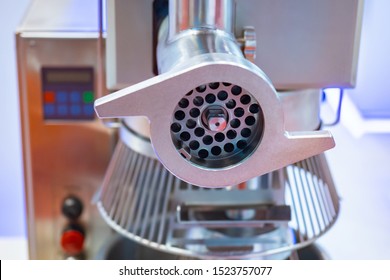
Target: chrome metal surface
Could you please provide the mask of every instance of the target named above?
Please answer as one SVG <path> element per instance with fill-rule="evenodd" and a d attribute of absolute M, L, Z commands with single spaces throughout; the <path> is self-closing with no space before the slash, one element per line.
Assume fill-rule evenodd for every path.
<path fill-rule="evenodd" d="M 151 79 L 99 99 L 95 103 L 95 109 L 99 116 L 104 118 L 111 117 L 146 116 L 150 122 L 151 140 L 155 151 L 158 157 L 167 169 L 183 180 L 200 186 L 219 187 L 237 184 L 322 152 L 333 147 L 335 142 L 329 132 L 323 131 L 285 131 L 283 109 L 277 94 L 262 71 L 242 57 L 238 57 L 228 54 L 213 53 L 196 56 L 176 67 L 174 71 L 170 71 Z M 185 94 L 201 85 L 211 83 L 216 81 L 222 81 L 237 85 L 248 91 L 261 106 L 264 117 L 264 127 L 261 142 L 257 149 L 240 164 L 224 169 L 213 170 L 201 169 L 185 161 L 172 144 L 170 130 L 174 109 Z"/>
<path fill-rule="evenodd" d="M 156 154 L 155 154 L 152 146 L 150 140 L 150 138 L 138 133 L 133 130 L 131 126 L 128 125 L 128 119 L 122 121 L 119 128 L 119 134 L 121 141 L 127 145 L 128 147 L 141 154 L 148 157 L 156 158 Z M 138 122 L 130 123 L 137 125 L 137 129 L 142 123 Z M 148 124 L 143 124 L 143 128 L 144 127 L 148 128 Z M 136 120 L 135 118 L 132 119 Z"/>
<path fill-rule="evenodd" d="M 109 260 L 151 260 L 149 259 L 158 260 L 172 260 L 193 259 L 193 258 L 167 253 L 145 246 L 119 235 L 113 235 L 106 244 L 99 252 L 96 259 Z M 294 260 L 325 260 L 329 259 L 323 249 L 315 244 L 312 244 L 297 251 L 290 255 L 289 259 Z"/>
<path fill-rule="evenodd" d="M 292 250 L 307 246 L 327 231 L 336 220 L 339 209 L 339 201 L 324 156 L 320 155 L 310 158 L 243 184 L 222 189 L 204 189 L 186 183 L 173 176 L 157 161 L 138 154 L 119 142 L 104 181 L 97 206 L 106 222 L 120 234 L 145 246 L 169 253 L 183 256 L 208 259 L 288 258 Z"/>
<path fill-rule="evenodd" d="M 161 75 L 101 99 L 96 104 L 97 112 L 103 117 L 120 117 L 120 139 L 100 189 L 94 198 L 100 213 L 109 226 L 127 238 L 125 258 L 280 259 L 299 257 L 295 250 L 309 245 L 331 227 L 338 215 L 339 201 L 324 156 L 311 156 L 334 146 L 330 133 L 312 131 L 319 127 L 319 91 L 306 88 L 341 85 L 351 86 L 354 82 L 359 37 L 361 1 L 350 2 L 331 0 L 315 4 L 302 0 L 292 4 L 286 0 L 209 0 L 171 0 L 169 16 L 156 13 L 155 6 L 164 2 L 159 0 L 108 0 L 108 59 L 107 70 L 109 87 L 119 89 L 154 76 L 153 67 L 159 68 Z M 86 210 L 79 221 L 87 228 L 86 258 L 94 258 L 102 245 L 110 254 L 101 256 L 115 259 L 125 246 L 124 242 L 110 242 L 108 228 L 88 204 L 101 179 L 111 151 L 113 133 L 98 121 L 82 122 L 43 121 L 41 104 L 39 71 L 41 66 L 94 66 L 96 87 L 103 85 L 105 69 L 101 69 L 104 40 L 101 25 L 95 18 L 84 16 L 89 12 L 97 15 L 97 2 L 90 0 L 80 8 L 72 0 L 62 0 L 57 7 L 49 0 L 35 0 L 32 8 L 34 15 L 24 22 L 17 39 L 20 82 L 30 253 L 31 258 L 64 258 L 59 246 L 59 238 L 66 221 L 59 212 L 62 199 L 69 194 L 76 194 L 85 202 Z M 231 91 L 237 85 L 244 91 L 231 99 L 245 109 L 234 144 L 245 138 L 244 129 L 255 125 L 258 138 L 251 142 L 253 150 L 238 153 L 239 161 L 224 160 L 215 165 L 222 153 L 215 152 L 216 135 L 232 129 L 231 119 L 238 118 L 218 96 L 219 89 Z M 198 141 L 213 157 L 214 164 L 193 162 L 194 154 L 181 142 L 180 134 L 171 133 L 172 122 L 179 122 L 175 116 L 184 97 L 190 101 L 184 113 L 189 116 L 191 108 L 199 107 L 199 118 L 192 117 L 179 124 L 193 133 L 187 122 L 191 119 L 213 136 L 213 145 L 206 144 L 202 136 Z M 195 97 L 185 95 L 203 85 L 210 87 L 203 97 L 205 106 L 195 104 Z M 252 125 L 245 121 L 253 104 L 259 105 L 259 114 Z M 256 65 L 264 66 L 278 89 L 300 89 L 293 91 L 276 91 L 268 78 Z M 334 9 L 340 11 L 329 25 L 328 14 Z M 253 26 L 259 36 L 259 48 L 255 48 L 256 40 L 254 30 L 247 26 Z M 214 102 L 207 102 L 208 93 L 216 97 Z M 250 97 L 249 105 L 240 99 L 246 95 Z M 162 161 L 178 178 L 168 171 L 157 159 Z M 202 188 L 184 181 L 204 186 L 225 188 Z M 228 143 L 225 134 L 223 149 Z M 295 37 L 311 43 L 304 44 Z M 235 40 L 243 34 L 244 40 Z M 75 20 L 81 12 L 83 17 Z"/>
<path fill-rule="evenodd" d="M 216 26 L 212 29 L 204 27 L 205 23 L 199 20 L 198 25 L 178 33 L 169 34 L 170 26 L 178 21 L 165 19 L 160 27 L 157 50 L 157 63 L 160 75 L 97 100 L 95 104 L 95 109 L 99 117 L 104 118 L 116 117 L 120 118 L 146 116 L 150 122 L 151 141 L 157 156 L 168 170 L 184 181 L 204 187 L 220 187 L 238 184 L 322 152 L 335 146 L 330 132 L 320 131 L 306 131 L 286 132 L 284 122 L 283 109 L 277 93 L 266 75 L 254 64 L 245 59 L 233 34 L 220 29 Z M 262 109 L 253 115 L 255 121 L 256 129 L 242 128 L 239 135 L 233 141 L 224 142 L 229 148 L 220 145 L 206 147 L 200 143 L 199 137 L 203 137 L 202 142 L 209 146 L 217 134 L 213 133 L 204 133 L 196 139 L 198 145 L 190 147 L 191 133 L 187 131 L 181 131 L 178 126 L 185 127 L 187 123 L 172 122 L 172 119 L 190 121 L 188 117 L 193 109 L 200 113 L 190 119 L 194 123 L 199 123 L 197 129 L 203 129 L 198 117 L 210 108 L 202 106 L 206 97 L 196 96 L 186 108 L 187 112 L 177 109 L 181 101 L 189 99 L 184 96 L 195 90 L 202 94 L 204 85 L 220 84 L 227 83 L 233 86 L 230 90 L 232 94 L 240 97 L 240 107 L 234 109 L 234 117 L 249 117 L 244 113 L 251 114 L 249 106 L 255 104 Z M 179 2 L 185 6 L 191 3 L 199 6 L 192 11 L 199 13 L 206 1 L 171 1 L 169 14 L 182 12 L 177 6 Z M 225 1 L 209 0 L 207 5 L 218 5 Z M 228 112 L 233 110 L 223 104 L 216 104 L 223 107 Z M 232 2 L 226 1 L 231 4 L 224 8 L 233 11 Z M 249 104 L 241 101 L 246 95 L 249 99 Z M 238 116 L 235 111 L 240 108 L 243 113 Z M 234 88 L 241 89 L 237 94 L 233 93 Z M 174 144 L 170 141 L 171 131 Z M 215 12 L 211 10 L 210 14 L 215 16 Z M 202 105 L 195 99 L 202 100 Z M 231 133 L 238 134 L 238 130 Z M 228 117 L 233 118 L 232 113 Z"/>
<path fill-rule="evenodd" d="M 211 0 L 171 0 L 169 3 L 169 40 L 174 40 L 176 35 L 181 32 L 190 29 L 219 29 L 233 34 L 234 30 L 234 0 L 217 0 L 219 1 Z"/>
<path fill-rule="evenodd" d="M 263 70 L 269 76 L 277 90 L 297 90 L 315 88 L 338 87 L 351 87 L 355 85 L 363 7 L 364 0 L 349 1 L 331 0 L 324 1 L 292 0 L 240 0 L 235 2 L 235 19 L 233 28 L 235 37 L 240 39 L 243 35 L 243 29 L 247 26 L 252 26 L 256 29 L 257 43 L 255 64 Z M 108 30 L 107 34 L 108 44 L 108 87 L 113 90 L 118 90 L 153 77 L 155 64 L 153 59 L 154 45 L 152 33 L 157 29 L 153 22 L 154 13 L 152 8 L 154 3 L 164 2 L 159 0 L 107 0 L 108 18 Z"/>
<path fill-rule="evenodd" d="M 233 34 L 231 34 L 223 30 L 217 29 L 196 28 L 183 31 L 176 36 L 174 40 L 168 37 L 168 27 L 169 29 L 168 20 L 165 20 L 162 24 L 159 31 L 159 42 L 157 48 L 157 65 L 160 74 L 171 70 L 178 66 L 180 67 L 192 58 L 204 54 L 212 54 L 217 53 L 233 55 L 239 57 L 243 57 L 242 52 Z"/>
<path fill-rule="evenodd" d="M 284 115 L 284 123 L 286 131 L 291 131 L 316 130 L 320 127 L 321 123 L 320 116 L 320 101 L 322 90 L 320 89 L 309 89 L 305 90 L 285 91 L 279 91 L 278 95 L 282 104 Z"/>
<path fill-rule="evenodd" d="M 150 125 L 149 120 L 145 117 L 131 117 L 123 119 L 122 120 L 127 127 L 131 130 L 135 132 L 137 132 L 140 137 L 150 139 Z"/>
<path fill-rule="evenodd" d="M 289 91 L 278 92 L 278 95 L 283 107 L 284 118 L 285 122 L 285 129 L 288 131 L 292 131 L 315 130 L 320 126 L 320 100 L 321 90 L 317 89 L 309 89 L 311 90 Z M 145 155 L 155 157 L 155 154 L 151 145 L 150 138 L 150 125 L 148 119 L 144 117 L 132 117 L 123 119 L 124 125 L 134 132 L 131 135 L 127 136 L 128 129 L 122 126 L 121 126 L 121 122 L 117 122 L 115 128 L 121 127 L 120 133 L 123 142 L 136 151 Z M 135 135 L 135 130 L 141 139 L 134 139 Z"/>
<path fill-rule="evenodd" d="M 248 27 L 244 27 L 243 33 L 243 37 L 241 41 L 242 45 L 243 52 L 246 59 L 253 63 L 255 63 L 256 55 L 256 49 L 257 45 L 256 34 L 254 27 L 250 26 L 246 26 Z"/>

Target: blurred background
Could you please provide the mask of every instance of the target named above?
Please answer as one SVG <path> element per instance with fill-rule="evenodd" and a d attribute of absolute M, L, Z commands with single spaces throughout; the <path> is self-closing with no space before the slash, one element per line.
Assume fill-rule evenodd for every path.
<path fill-rule="evenodd" d="M 341 114 L 341 123 L 328 129 L 333 133 L 337 147 L 327 153 L 329 164 L 341 199 L 341 211 L 338 220 L 333 228 L 317 242 L 332 259 L 390 259 L 390 179 L 390 81 L 388 71 L 390 63 L 390 18 L 388 14 L 390 7 L 390 0 L 373 0 L 365 2 L 358 70 L 357 87 L 352 90 L 345 90 Z M 0 70 L 1 97 L 0 110 L 1 125 L 0 152 L 0 258 L 19 259 L 27 258 L 27 249 L 21 148 L 21 139 L 14 32 L 29 4 L 28 0 L 0 1 L 0 61 L 2 66 Z M 328 89 L 323 108 L 323 118 L 325 123 L 331 123 L 335 117 L 340 89 Z"/>

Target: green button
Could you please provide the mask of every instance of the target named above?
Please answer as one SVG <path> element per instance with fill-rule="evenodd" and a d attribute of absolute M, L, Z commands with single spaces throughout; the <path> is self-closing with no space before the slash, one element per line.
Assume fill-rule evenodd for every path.
<path fill-rule="evenodd" d="M 92 103 L 94 100 L 94 96 L 92 91 L 87 91 L 83 92 L 83 99 L 84 103 Z"/>

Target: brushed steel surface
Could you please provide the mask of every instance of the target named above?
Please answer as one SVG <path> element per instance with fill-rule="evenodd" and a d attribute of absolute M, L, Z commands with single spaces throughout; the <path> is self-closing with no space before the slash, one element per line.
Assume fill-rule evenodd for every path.
<path fill-rule="evenodd" d="M 301 0 L 236 0 L 236 11 L 234 33 L 237 38 L 241 38 L 245 26 L 251 26 L 255 28 L 257 40 L 256 57 L 255 63 L 269 76 L 277 90 L 287 90 L 332 87 L 351 87 L 355 85 L 360 38 L 360 32 L 362 20 L 363 0 L 331 0 L 323 1 Z M 108 88 L 117 90 L 155 76 L 153 70 L 154 64 L 152 55 L 153 51 L 153 0 L 107 0 L 108 16 Z"/>
<path fill-rule="evenodd" d="M 285 131 L 284 114 L 280 99 L 268 77 L 254 64 L 245 59 L 234 35 L 222 29 L 227 25 L 213 26 L 207 21 L 208 14 L 198 15 L 206 2 L 200 1 L 170 0 L 169 5 L 169 17 L 162 22 L 159 29 L 156 59 L 159 72 L 158 76 L 144 81 L 99 99 L 95 103 L 96 111 L 101 118 L 120 118 L 146 116 L 151 124 L 151 141 L 157 156 L 166 168 L 176 176 L 189 183 L 206 187 L 219 187 L 233 185 L 267 173 L 332 148 L 335 144 L 329 132 L 321 131 Z M 179 140 L 179 131 L 174 131 L 175 135 L 170 139 L 171 124 L 184 128 L 185 124 L 173 123 L 168 119 L 186 120 L 186 112 L 177 110 L 175 104 L 202 86 L 211 83 L 226 83 L 240 87 L 240 91 L 247 92 L 250 100 L 260 105 L 261 117 L 252 135 L 256 139 L 251 139 L 239 136 L 233 144 L 238 148 L 211 147 L 209 139 L 197 153 L 187 142 L 192 139 L 189 132 L 181 132 Z M 210 11 L 210 16 L 218 14 L 234 14 L 232 2 L 209 1 L 207 5 L 216 6 Z M 186 107 L 187 115 L 197 106 L 197 110 L 208 110 L 204 106 L 195 105 L 195 99 Z M 313 113 L 318 109 L 319 100 L 314 100 Z M 206 137 L 212 138 L 213 134 L 206 129 Z M 294 108 L 297 112 L 306 105 L 300 103 L 300 108 Z M 177 31 L 178 22 L 182 23 L 182 29 Z M 187 21 L 183 22 L 182 16 L 187 17 Z M 192 22 L 193 17 L 200 17 Z M 177 112 L 183 116 L 176 117 Z M 218 24 L 217 20 L 212 23 Z M 230 21 L 234 20 L 232 15 Z M 294 114 L 300 116 L 305 114 Z"/>
<path fill-rule="evenodd" d="M 26 30 L 30 32 L 98 32 L 98 6 L 96 0 L 83 0 L 82 6 L 78 0 L 33 0 L 28 8 L 28 12 L 23 19 L 17 30 L 19 32 Z"/>
<path fill-rule="evenodd" d="M 116 94 L 122 103 L 112 113 L 102 106 L 105 114 L 117 114 L 117 110 L 127 117 L 129 103 L 137 116 L 144 115 L 142 109 L 147 108 L 147 115 L 152 122 L 151 133 L 148 118 L 126 118 L 122 120 L 133 132 L 122 126 L 120 134 L 124 143 L 120 143 L 104 180 L 97 205 L 103 217 L 111 227 L 133 240 L 161 250 L 172 248 L 174 253 L 193 256 L 199 253 L 204 254 L 202 242 L 209 244 L 222 244 L 206 231 L 189 230 L 187 237 L 181 234 L 193 225 L 182 221 L 178 225 L 172 220 L 180 214 L 180 207 L 174 207 L 179 200 L 191 206 L 216 207 L 256 203 L 285 204 L 285 187 L 287 203 L 293 204 L 293 222 L 289 225 L 298 231 L 298 245 L 290 246 L 291 238 L 284 229 L 276 234 L 284 247 L 280 248 L 261 246 L 248 257 L 255 257 L 284 252 L 310 244 L 332 226 L 339 212 L 338 199 L 326 162 L 322 155 L 305 160 L 264 176 L 275 176 L 269 188 L 261 190 L 257 186 L 265 184 L 261 178 L 255 178 L 239 185 L 261 194 L 256 198 L 249 192 L 229 188 L 225 191 L 202 189 L 184 183 L 169 173 L 155 158 L 148 137 L 164 151 L 174 152 L 167 137 L 169 130 L 168 119 L 161 113 L 163 109 L 172 112 L 183 92 L 196 86 L 188 67 L 202 83 L 212 82 L 210 74 L 217 70 L 226 71 L 228 67 L 216 65 L 197 66 L 215 59 L 238 69 L 227 77 L 233 81 L 243 82 L 256 91 L 257 83 L 236 75 L 249 73 L 252 78 L 260 75 L 240 59 L 231 60 L 219 55 L 186 62 L 176 68 L 176 74 L 157 77 L 144 83 L 134 91 L 125 90 Z M 23 135 L 23 149 L 30 251 L 30 258 L 64 258 L 59 246 L 59 238 L 66 221 L 60 214 L 61 201 L 67 194 L 75 194 L 83 198 L 86 208 L 81 220 L 87 229 L 86 258 L 94 258 L 100 247 L 108 241 L 108 228 L 89 204 L 93 194 L 101 182 L 109 160 L 114 139 L 113 133 L 99 122 L 43 121 L 42 110 L 40 68 L 44 66 L 94 66 L 96 82 L 103 73 L 96 72 L 101 58 L 99 37 L 94 21 L 84 18 L 80 23 L 60 11 L 63 7 L 74 7 L 75 0 L 65 0 L 49 13 L 43 8 L 48 0 L 35 0 L 41 4 L 34 6 L 35 13 L 42 14 L 24 23 L 17 36 L 18 59 L 20 83 L 20 100 Z M 121 88 L 153 76 L 152 11 L 152 0 L 109 0 L 109 17 L 108 64 L 109 84 L 111 88 Z M 313 142 L 301 142 L 305 150 L 300 157 L 305 158 L 318 151 L 318 143 L 323 144 L 322 149 L 332 147 L 333 141 L 328 133 L 311 132 L 305 134 L 293 131 L 316 129 L 318 122 L 318 90 L 312 90 L 276 93 L 269 85 L 269 79 L 260 71 L 263 85 L 272 96 L 264 101 L 269 106 L 267 115 L 275 126 L 267 131 L 280 133 L 280 138 L 269 137 L 265 143 L 272 150 L 262 149 L 268 156 L 275 156 L 276 165 L 291 161 L 291 155 L 298 152 L 289 149 L 286 154 L 277 155 L 278 143 L 294 146 L 298 138 L 309 137 Z M 345 41 L 352 39 L 358 42 L 359 15 L 354 19 L 355 13 L 362 1 L 354 0 L 336 4 L 342 12 L 351 8 L 342 20 L 337 16 L 336 25 L 344 21 L 349 23 L 340 33 L 356 28 Z M 346 81 L 349 86 L 353 80 L 353 66 L 349 65 L 349 50 L 343 62 L 348 78 L 337 73 L 324 83 Z M 298 79 L 299 84 L 290 83 L 287 88 L 302 88 L 323 85 L 318 80 L 302 81 Z M 164 94 L 173 85 L 165 82 L 172 78 L 172 84 L 179 75 L 184 81 L 178 88 L 179 92 L 172 95 Z M 260 243 L 274 236 L 264 236 L 239 240 L 235 245 Z M 258 15 L 260 1 L 242 0 L 240 6 L 254 8 L 250 12 Z M 315 11 L 320 22 L 324 17 L 309 1 L 299 0 L 305 11 Z M 154 94 L 138 99 L 137 92 L 143 85 L 150 92 L 157 88 Z M 233 171 L 226 170 L 227 175 L 248 177 L 245 167 Z M 201 177 L 205 174 L 197 173 L 200 182 L 213 182 L 215 176 Z M 47 22 L 42 20 L 57 13 L 63 18 Z M 171 166 L 184 159 L 174 157 L 168 161 Z M 241 20 L 252 20 L 254 17 L 242 17 L 242 10 L 237 10 Z M 355 64 L 358 46 L 352 45 Z M 274 3 L 267 0 L 260 0 L 275 9 Z M 250 222 L 242 226 L 252 228 L 258 224 Z M 226 250 L 216 257 L 228 258 Z M 125 84 L 117 83 L 120 77 L 126 77 Z M 295 18 L 299 13 L 293 8 L 291 14 Z M 322 78 L 330 78 L 325 68 Z M 166 235 L 175 229 L 179 235 Z M 320 3 L 319 7 L 331 7 L 326 3 Z M 213 253 L 201 257 L 215 258 Z M 161 82 L 166 84 L 162 87 L 154 87 Z M 185 164 L 177 167 L 190 170 Z M 242 32 L 236 25 L 236 35 Z M 118 67 L 126 64 L 132 69 Z M 242 57 L 235 47 L 230 48 Z M 258 165 L 255 160 L 247 164 Z M 307 70 L 307 65 L 303 63 L 303 70 Z M 113 100 L 109 96 L 102 101 Z M 276 79 L 277 85 L 285 86 Z M 98 5 L 90 0 L 89 5 Z M 222 237 L 222 242 L 231 241 Z M 95 13 L 95 6 L 89 12 Z"/>
<path fill-rule="evenodd" d="M 95 208 L 91 203 L 92 196 L 101 182 L 109 161 L 115 140 L 113 132 L 108 129 L 97 119 L 90 121 L 57 121 L 44 120 L 43 113 L 42 86 L 41 67 L 93 67 L 94 71 L 95 91 L 100 70 L 97 66 L 98 48 L 98 33 L 93 39 L 88 36 L 81 38 L 83 33 L 68 33 L 61 38 L 61 32 L 56 33 L 40 31 L 44 36 L 38 37 L 37 28 L 25 25 L 16 36 L 20 95 L 20 109 L 22 128 L 23 155 L 27 212 L 29 255 L 31 259 L 61 259 L 65 257 L 60 247 L 60 239 L 62 231 L 67 222 L 61 213 L 62 200 L 69 194 L 77 195 L 84 203 L 84 211 L 80 220 L 86 230 L 86 238 L 85 251 L 87 258 L 92 258 L 99 248 L 109 230 L 99 216 Z"/>
<path fill-rule="evenodd" d="M 99 99 L 95 101 L 95 108 L 99 116 L 105 118 L 113 117 L 146 116 L 151 124 L 151 140 L 158 157 L 167 169 L 184 181 L 202 186 L 213 187 L 218 187 L 237 184 L 295 162 L 309 157 L 334 147 L 334 140 L 328 131 L 285 131 L 283 109 L 278 96 L 268 79 L 259 68 L 243 58 L 228 54 L 211 53 L 196 56 L 178 65 L 171 71 Z M 261 142 L 257 149 L 244 161 L 239 164 L 225 168 L 211 170 L 197 167 L 184 160 L 172 144 L 170 129 L 174 109 L 181 98 L 187 93 L 200 85 L 207 84 L 216 81 L 222 81 L 241 86 L 251 93 L 261 106 L 264 117 L 264 130 Z"/>
<path fill-rule="evenodd" d="M 319 101 L 321 93 L 321 90 L 317 89 L 310 89 L 306 90 L 288 91 L 277 92 L 283 107 L 285 126 L 285 130 L 290 131 L 306 131 L 319 129 L 320 123 L 320 105 Z M 146 117 L 131 117 L 123 119 L 125 126 L 121 126 L 120 131 L 122 140 L 129 146 L 141 153 L 146 151 L 146 155 L 156 157 L 150 142 L 144 140 L 146 139 L 150 139 L 150 123 Z M 134 133 L 135 132 L 143 139 L 136 139 L 137 137 Z M 129 129 L 134 132 L 132 133 L 127 130 Z"/>

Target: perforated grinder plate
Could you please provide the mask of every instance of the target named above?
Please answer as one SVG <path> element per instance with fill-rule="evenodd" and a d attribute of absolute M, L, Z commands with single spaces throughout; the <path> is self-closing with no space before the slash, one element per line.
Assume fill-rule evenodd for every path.
<path fill-rule="evenodd" d="M 260 142 L 263 130 L 263 116 L 261 108 L 256 99 L 247 91 L 239 86 L 226 83 L 214 82 L 207 85 L 202 85 L 188 92 L 178 103 L 174 111 L 171 127 L 171 132 L 173 143 L 180 154 L 186 159 L 192 163 L 209 168 L 222 168 L 234 165 L 240 162 L 252 154 Z"/>

